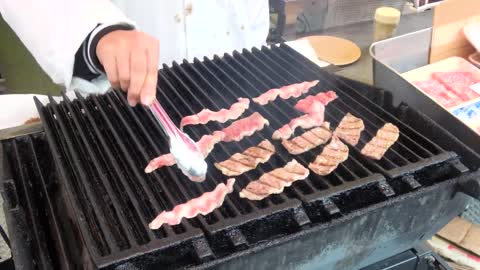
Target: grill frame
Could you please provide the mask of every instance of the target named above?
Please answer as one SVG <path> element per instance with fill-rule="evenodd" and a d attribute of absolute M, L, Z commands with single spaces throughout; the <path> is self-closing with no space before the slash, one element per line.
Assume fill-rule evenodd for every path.
<path fill-rule="evenodd" d="M 199 263 L 196 267 L 209 267 L 242 256 L 247 253 L 253 256 L 253 252 L 275 245 L 296 245 L 303 241 L 296 241 L 305 234 L 318 239 L 319 231 L 340 226 L 348 226 L 350 220 L 364 216 L 370 220 L 371 213 L 377 209 L 384 209 L 403 202 L 409 198 L 418 198 L 427 193 L 431 196 L 443 186 L 442 195 L 449 194 L 446 198 L 456 193 L 456 185 L 465 182 L 471 178 L 479 179 L 477 173 L 467 173 L 467 168 L 463 166 L 455 155 L 446 150 L 445 154 L 435 156 L 435 158 L 426 159 L 411 166 L 404 166 L 401 173 L 394 170 L 383 170 L 381 174 L 377 172 L 360 180 L 356 180 L 336 187 L 331 186 L 324 192 L 319 192 L 297 198 L 291 198 L 286 195 L 282 195 L 284 202 L 276 204 L 272 201 L 269 207 L 259 208 L 249 214 L 238 215 L 225 221 L 211 224 L 203 217 L 196 218 L 199 227 L 192 226 L 187 222 L 183 221 L 182 226 L 188 227 L 187 233 L 177 239 L 162 239 L 165 243 L 153 243 L 149 245 L 144 245 L 145 249 L 138 249 L 137 255 L 150 252 L 158 249 L 155 244 L 167 246 L 167 242 L 174 246 L 179 242 L 187 243 L 188 248 L 193 252 Z M 372 206 L 362 207 L 360 211 L 355 210 L 347 212 L 335 202 L 348 191 L 373 187 L 388 199 L 376 203 Z M 275 236 L 270 239 L 262 239 L 253 243 L 246 232 L 261 223 L 263 227 L 270 222 L 274 225 L 280 220 L 287 220 L 291 223 L 287 229 L 295 229 L 286 236 Z M 434 182 L 423 185 L 411 177 L 417 173 L 412 166 L 422 167 L 447 166 L 455 171 L 455 176 L 450 179 L 437 179 L 440 184 Z M 116 112 L 123 110 L 124 115 L 129 115 L 135 124 L 139 122 L 135 117 L 134 109 L 127 106 L 120 107 L 121 104 L 126 105 L 126 101 L 123 96 L 116 93 L 106 95 L 101 101 L 101 97 L 91 97 L 90 100 L 102 111 L 101 107 L 110 104 L 110 109 Z M 298 63 L 313 76 L 328 76 L 331 84 L 335 83 L 351 89 L 350 84 L 346 81 L 325 73 L 319 69 L 309 65 L 304 59 L 300 58 Z M 100 267 L 114 267 L 129 256 L 117 252 L 117 255 L 106 258 L 95 257 L 93 263 Z M 391 107 L 382 95 L 377 93 L 374 98 L 386 101 L 371 105 L 378 110 L 386 109 L 398 112 L 402 117 L 402 112 Z M 56 144 L 55 136 L 47 124 L 44 131 L 49 140 L 53 153 L 60 153 Z M 65 171 L 65 161 L 61 155 L 54 155 L 61 179 L 67 179 Z M 450 216 L 458 211 L 463 202 L 454 199 L 452 210 L 445 216 Z M 231 246 L 234 251 L 229 254 L 222 254 L 218 243 Z M 400 189 L 396 182 L 405 183 L 409 191 L 405 193 L 397 193 L 395 189 Z M 145 263 L 149 261 L 141 256 L 135 260 L 129 260 L 128 264 Z M 217 57 L 212 60 L 208 60 L 209 65 L 227 62 Z M 355 91 L 354 95 L 368 104 L 374 104 L 363 96 Z M 47 119 L 42 110 L 43 105 L 37 102 L 43 122 Z M 240 58 L 240 53 L 234 52 L 233 57 L 223 56 L 233 62 L 234 57 Z M 56 111 L 72 105 L 67 98 L 64 107 L 58 107 Z M 455 148 L 467 153 L 469 148 L 463 149 L 461 145 L 455 145 Z M 82 98 L 78 97 L 77 105 L 87 103 Z M 119 103 L 117 108 L 110 101 L 116 98 Z M 330 220 L 322 220 L 321 216 L 326 213 Z M 438 224 L 443 223 L 445 218 L 436 218 Z M 130 135 L 136 132 L 127 128 L 126 134 Z M 181 69 L 180 65 L 174 63 L 172 68 Z M 412 114 L 412 110 L 406 107 L 404 112 Z M 321 208 L 323 212 L 316 215 L 315 210 Z M 215 215 L 222 216 L 221 210 L 216 210 Z M 50 106 L 56 108 L 55 101 L 51 100 Z M 74 203 L 73 198 L 69 198 L 70 208 Z M 267 47 L 263 48 L 256 53 L 268 51 Z M 425 117 L 422 122 L 431 123 Z M 443 131 L 439 136 L 448 136 Z M 388 114 L 393 119 L 397 119 L 392 114 Z M 127 123 L 115 123 L 121 126 Z M 379 89 L 369 90 L 378 92 Z M 440 147 L 447 149 L 444 144 Z M 66 191 L 67 196 L 72 192 Z M 198 59 L 193 63 L 199 63 Z M 415 231 L 426 231 L 424 229 Z"/>

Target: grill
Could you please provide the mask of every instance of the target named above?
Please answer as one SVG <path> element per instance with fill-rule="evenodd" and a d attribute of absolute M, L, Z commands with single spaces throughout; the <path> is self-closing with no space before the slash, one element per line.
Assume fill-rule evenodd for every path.
<path fill-rule="evenodd" d="M 263 107 L 253 103 L 243 117 L 257 111 L 270 121 L 270 126 L 241 141 L 218 144 L 207 159 L 209 170 L 206 181 L 200 184 L 188 181 L 176 167 L 163 168 L 147 175 L 142 171 L 149 160 L 169 151 L 165 137 L 150 112 L 141 106 L 129 107 L 124 94 L 115 90 L 99 96 L 80 97 L 70 101 L 66 95 L 60 104 L 52 99 L 45 105 L 36 100 L 45 131 L 6 140 L 1 143 L 6 159 L 1 169 L 10 233 L 16 239 L 30 239 L 13 248 L 15 261 L 24 261 L 33 269 L 67 268 L 122 269 L 152 267 L 245 267 L 246 261 L 239 263 L 238 259 L 248 256 L 257 269 L 276 265 L 283 266 L 320 255 L 326 258 L 322 263 L 345 267 L 375 259 L 383 246 L 393 252 L 405 250 L 409 245 L 429 235 L 461 211 L 467 199 L 463 192 L 476 196 L 479 156 L 423 115 L 404 104 L 392 108 L 387 92 L 326 73 L 285 45 L 281 45 L 207 58 L 165 66 L 159 72 L 157 98 L 178 125 L 183 116 L 193 114 L 204 108 L 216 110 L 230 106 L 239 97 L 255 97 L 267 90 L 302 81 L 319 79 L 320 83 L 308 93 L 312 94 L 333 89 L 340 98 L 327 105 L 325 118 L 335 127 L 348 111 L 363 119 L 366 128 L 357 147 L 350 147 L 350 158 L 325 178 L 311 173 L 307 180 L 296 182 L 282 193 L 260 201 L 250 201 L 239 198 L 238 191 L 265 172 L 284 165 L 293 158 L 306 166 L 321 152 L 322 147 L 298 156 L 290 156 L 280 143 L 270 139 L 273 132 L 292 118 L 301 115 L 293 107 L 296 101 L 279 99 Z M 159 213 L 211 190 L 226 179 L 212 164 L 258 143 L 266 137 L 276 145 L 276 153 L 268 162 L 236 178 L 235 189 L 226 199 L 222 207 L 207 215 L 187 220 L 176 226 L 164 226 L 154 232 L 146 225 Z M 386 121 L 397 125 L 401 132 L 399 139 L 380 161 L 369 160 L 360 154 L 360 150 Z M 363 245 L 362 251 L 352 253 L 356 259 L 337 264 L 334 254 L 336 244 L 348 242 L 353 245 Z M 184 129 L 195 140 L 227 125 L 211 122 L 205 125 L 188 126 Z M 282 247 L 286 260 L 265 264 L 270 250 L 282 255 Z M 292 249 L 288 250 L 283 243 L 289 243 Z M 306 249 L 300 243 L 306 243 L 311 247 Z M 396 241 L 401 235 L 404 242 Z M 389 247 L 396 240 L 395 248 Z"/>

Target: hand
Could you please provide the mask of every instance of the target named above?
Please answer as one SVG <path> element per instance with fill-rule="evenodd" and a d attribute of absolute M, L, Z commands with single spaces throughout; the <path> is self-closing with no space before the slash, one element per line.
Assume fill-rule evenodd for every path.
<path fill-rule="evenodd" d="M 145 33 L 134 30 L 117 30 L 109 33 L 102 37 L 97 44 L 96 51 L 97 57 L 104 68 L 107 76 L 113 88 L 120 89 L 127 91 L 128 97 L 128 102 L 130 106 L 134 106 L 139 102 L 145 105 L 150 105 L 155 98 L 157 81 L 158 62 L 159 50 L 159 41 L 153 37 Z"/>

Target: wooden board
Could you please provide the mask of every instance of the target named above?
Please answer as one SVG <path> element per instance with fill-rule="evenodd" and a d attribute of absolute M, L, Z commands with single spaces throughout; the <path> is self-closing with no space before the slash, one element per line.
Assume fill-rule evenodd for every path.
<path fill-rule="evenodd" d="M 473 47 L 468 41 L 463 33 L 463 26 L 469 22 L 480 22 L 480 1 L 476 0 L 447 0 L 436 6 L 434 11 L 432 39 L 429 62 L 431 63 L 453 56 L 458 56 L 466 58 L 476 50 Z"/>
<path fill-rule="evenodd" d="M 349 40 L 332 36 L 308 36 L 306 38 L 315 51 L 317 56 L 320 60 L 325 61 L 334 65 L 341 66 L 350 64 L 358 60 L 361 55 L 361 51 L 359 47 L 354 43 Z"/>

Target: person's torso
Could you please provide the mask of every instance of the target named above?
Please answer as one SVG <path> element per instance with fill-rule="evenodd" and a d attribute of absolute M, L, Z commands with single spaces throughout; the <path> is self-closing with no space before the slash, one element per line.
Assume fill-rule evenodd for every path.
<path fill-rule="evenodd" d="M 170 64 L 172 61 L 191 60 L 195 57 L 210 56 L 261 45 L 265 42 L 269 27 L 269 13 L 267 0 L 241 0 L 237 1 L 225 0 L 175 0 L 171 1 L 147 0 L 113 0 L 113 2 L 125 12 L 127 16 L 137 23 L 138 28 L 152 35 L 160 40 L 160 63 Z"/>

